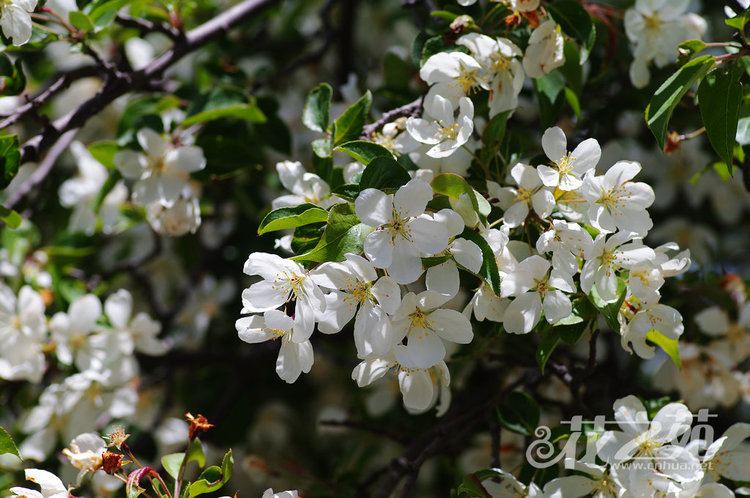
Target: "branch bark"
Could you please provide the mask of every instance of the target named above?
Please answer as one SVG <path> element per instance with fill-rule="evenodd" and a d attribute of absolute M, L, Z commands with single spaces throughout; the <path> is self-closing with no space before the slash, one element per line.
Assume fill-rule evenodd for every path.
<path fill-rule="evenodd" d="M 401 117 L 406 117 L 415 116 L 421 113 L 423 100 L 423 96 L 407 104 L 384 113 L 378 120 L 364 127 L 362 134 L 362 138 L 370 139 L 374 133 L 380 130 L 384 125 L 393 121 Z"/>
<path fill-rule="evenodd" d="M 54 143 L 69 130 L 80 128 L 92 117 L 100 112 L 117 98 L 125 94 L 147 88 L 149 83 L 162 77 L 163 73 L 186 55 L 200 48 L 210 42 L 225 35 L 232 27 L 252 17 L 279 0 L 245 0 L 203 24 L 186 33 L 184 37 L 177 39 L 171 48 L 153 61 L 142 70 L 108 76 L 100 90 L 76 109 L 54 121 L 50 126 L 25 142 L 22 148 L 22 162 L 36 160 L 44 150 Z"/>

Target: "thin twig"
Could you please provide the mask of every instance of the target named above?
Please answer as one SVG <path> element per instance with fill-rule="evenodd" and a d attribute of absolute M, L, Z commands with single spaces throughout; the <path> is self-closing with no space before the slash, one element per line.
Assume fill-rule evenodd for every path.
<path fill-rule="evenodd" d="M 373 134 L 381 129 L 385 125 L 401 117 L 405 117 L 414 116 L 420 114 L 422 109 L 422 97 L 421 97 L 407 104 L 384 113 L 378 120 L 364 127 L 362 134 L 362 138 L 372 138 Z"/>
<path fill-rule="evenodd" d="M 44 180 L 60 156 L 68 147 L 73 140 L 78 129 L 74 128 L 64 133 L 51 148 L 39 166 L 25 182 L 19 186 L 8 199 L 4 207 L 11 208 L 16 204 L 38 184 L 44 181 Z"/>

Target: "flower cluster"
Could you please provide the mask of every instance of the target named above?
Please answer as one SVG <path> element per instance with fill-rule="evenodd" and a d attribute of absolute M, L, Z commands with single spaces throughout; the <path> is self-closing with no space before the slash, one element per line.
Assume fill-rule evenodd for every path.
<path fill-rule="evenodd" d="M 586 496 L 616 497 L 621 496 L 650 497 L 656 496 L 675 497 L 692 497 L 701 496 L 732 497 L 736 494 L 728 486 L 732 482 L 738 485 L 750 479 L 750 468 L 745 464 L 750 456 L 746 440 L 750 435 L 750 424 L 738 423 L 728 428 L 722 437 L 714 439 L 711 435 L 697 430 L 699 425 L 693 425 L 693 416 L 686 406 L 680 403 L 667 403 L 650 420 L 647 409 L 636 396 L 628 396 L 614 402 L 614 418 L 620 429 L 589 433 L 585 454 L 565 459 L 565 467 L 576 473 L 555 478 L 542 485 L 521 482 L 512 473 L 493 468 L 492 476 L 496 479 L 483 480 L 482 485 L 491 496 L 540 496 L 572 498 Z"/>
<path fill-rule="evenodd" d="M 682 364 L 680 369 L 665 362 L 657 373 L 655 380 L 656 386 L 664 390 L 676 390 L 688 406 L 697 408 L 702 407 L 712 408 L 717 406 L 728 407 L 734 406 L 741 398 L 750 399 L 750 375 L 741 366 L 750 356 L 750 303 L 744 301 L 739 308 L 736 319 L 732 319 L 727 312 L 718 306 L 712 306 L 697 313 L 694 318 L 701 336 L 696 342 L 683 341 L 680 346 L 680 353 Z"/>
<path fill-rule="evenodd" d="M 659 68 L 675 62 L 678 56 L 677 47 L 684 40 L 701 38 L 706 31 L 707 23 L 702 17 L 692 13 L 685 13 L 690 3 L 682 0 L 637 0 L 634 6 L 625 12 L 624 24 L 626 34 L 631 44 L 634 59 L 630 67 L 630 80 L 636 88 L 644 88 L 650 81 L 649 65 L 653 62 Z"/>
<path fill-rule="evenodd" d="M 134 181 L 132 192 L 132 199 L 134 203 L 145 208 L 147 221 L 157 233 L 173 236 L 180 236 L 189 232 L 194 233 L 200 225 L 201 221 L 198 190 L 190 181 L 190 174 L 205 169 L 206 161 L 202 149 L 190 143 L 192 137 L 187 134 L 176 134 L 171 137 L 166 138 L 149 128 L 142 128 L 136 135 L 141 151 L 126 149 L 118 152 L 114 159 L 117 168 L 124 178 Z"/>
<path fill-rule="evenodd" d="M 102 423 L 106 419 L 127 417 L 134 414 L 138 397 L 133 382 L 138 373 L 138 364 L 135 358 L 135 352 L 151 355 L 163 355 L 170 346 L 159 337 L 162 325 L 143 312 L 134 313 L 132 295 L 122 288 L 108 297 L 103 303 L 93 294 L 82 295 L 72 301 L 67 312 L 57 312 L 49 320 L 45 314 L 45 297 L 29 286 L 24 286 L 16 293 L 4 283 L 0 286 L 0 379 L 40 383 L 48 367 L 48 361 L 55 358 L 64 377 L 57 377 L 43 391 L 36 406 L 30 409 L 24 418 L 21 431 L 29 435 L 20 446 L 22 457 L 43 462 L 55 447 L 59 437 L 68 440 Z"/>

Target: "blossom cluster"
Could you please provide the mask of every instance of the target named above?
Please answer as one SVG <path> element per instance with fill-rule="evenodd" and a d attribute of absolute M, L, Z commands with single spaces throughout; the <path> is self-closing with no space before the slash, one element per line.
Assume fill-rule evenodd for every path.
<path fill-rule="evenodd" d="M 745 423 L 734 424 L 720 437 L 715 439 L 694 425 L 693 415 L 684 404 L 672 402 L 665 405 L 650 419 L 647 410 L 638 398 L 631 395 L 614 402 L 614 419 L 620 429 L 587 433 L 586 453 L 566 458 L 565 465 L 574 474 L 555 478 L 542 485 L 521 482 L 512 473 L 499 469 L 493 469 L 493 479 L 483 480 L 482 485 L 491 496 L 539 496 L 572 498 L 586 496 L 617 497 L 622 496 L 645 497 L 661 496 L 670 497 L 694 497 L 698 496 L 733 497 L 736 493 L 729 487 L 733 482 L 736 486 L 750 479 L 750 468 L 746 464 L 750 455 L 747 439 L 750 435 L 750 425 Z M 737 487 L 738 494 L 745 494 L 745 488 Z"/>
<path fill-rule="evenodd" d="M 56 447 L 59 438 L 67 441 L 101 423 L 103 419 L 123 418 L 134 414 L 138 397 L 134 383 L 138 369 L 135 353 L 162 356 L 170 346 L 159 337 L 162 325 L 143 312 L 134 312 L 133 299 L 129 291 L 121 289 L 109 295 L 103 304 L 97 296 L 92 294 L 81 295 L 72 301 L 67 311 L 60 311 L 48 318 L 45 313 L 45 295 L 24 284 L 17 293 L 5 284 L 0 285 L 0 379 L 41 383 L 46 372 L 59 371 L 63 376 L 55 375 L 41 393 L 38 403 L 24 415 L 21 430 L 27 437 L 20 446 L 21 456 L 31 460 L 44 461 Z M 59 368 L 51 369 L 50 365 L 55 359 Z"/>
<path fill-rule="evenodd" d="M 456 43 L 471 52 L 440 52 L 426 59 L 419 76 L 429 85 L 422 116 L 387 124 L 374 142 L 386 145 L 393 156 L 407 155 L 421 168 L 410 172 L 411 179 L 396 188 L 361 188 L 352 205 L 362 230 L 361 247 L 311 268 L 301 260 L 265 253 L 251 253 L 243 270 L 248 275 L 261 278 L 242 293 L 243 315 L 236 324 L 240 338 L 251 343 L 282 339 L 276 368 L 280 377 L 290 383 L 312 368 L 314 357 L 310 338 L 316 326 L 325 335 L 339 332 L 354 318 L 354 340 L 359 363 L 351 377 L 364 387 L 391 373 L 396 374 L 407 409 L 420 413 L 440 401 L 439 414 L 448 407 L 450 374 L 445 362 L 451 349 L 473 341 L 471 318 L 501 323 L 506 333 L 526 334 L 538 328 L 592 321 L 574 308 L 574 302 L 589 301 L 600 310 L 615 306 L 610 318 L 621 335 L 623 348 L 647 359 L 655 354 L 650 342 L 675 341 L 684 332 L 680 312 L 660 302 L 664 279 L 678 275 L 690 267 L 690 254 L 671 242 L 652 249 L 642 241 L 653 226 L 648 210 L 656 197 L 650 185 L 634 180 L 641 170 L 640 163 L 620 160 L 598 175 L 601 149 L 595 138 L 585 139 L 570 151 L 564 131 L 558 127 L 547 128 L 540 139 L 547 162 L 538 165 L 516 162 L 477 191 L 456 174 L 445 174 L 442 166 L 469 149 L 469 164 L 475 158 L 467 145 L 475 131 L 473 95 L 479 89 L 490 89 L 490 117 L 515 109 L 525 73 L 536 78 L 562 64 L 562 35 L 552 19 L 535 28 L 521 64 L 521 49 L 508 40 L 473 33 L 459 37 Z M 310 204 L 326 209 L 351 202 L 335 194 L 320 176 L 306 171 L 300 163 L 284 162 L 276 165 L 283 185 L 292 192 L 274 201 L 275 209 Z M 440 206 L 441 191 L 434 187 L 444 181 L 457 182 L 469 189 Z M 361 181 L 370 165 L 353 163 L 343 167 L 342 175 L 349 184 Z M 483 277 L 468 300 L 463 298 L 461 272 Z M 278 242 L 278 246 L 291 251 L 291 235 Z M 500 285 L 482 271 L 494 267 Z"/>

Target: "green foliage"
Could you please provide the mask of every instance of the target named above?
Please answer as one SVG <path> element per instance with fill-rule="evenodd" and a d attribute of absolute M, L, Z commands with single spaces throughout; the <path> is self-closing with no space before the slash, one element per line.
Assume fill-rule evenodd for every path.
<path fill-rule="evenodd" d="M 258 107 L 254 99 L 246 99 L 244 96 L 240 97 L 221 94 L 209 99 L 204 107 L 201 111 L 189 116 L 183 121 L 182 126 L 189 126 L 214 120 L 224 118 L 230 118 L 243 120 L 252 123 L 266 123 L 266 117 Z M 238 98 L 246 102 L 237 102 Z"/>
<path fill-rule="evenodd" d="M 627 290 L 625 282 L 622 278 L 618 278 L 618 299 L 613 302 L 608 302 L 602 299 L 599 294 L 596 286 L 592 287 L 590 294 L 588 296 L 590 301 L 600 313 L 601 312 L 610 328 L 615 331 L 619 331 L 620 327 L 618 319 L 619 312 L 625 299 Z"/>
<path fill-rule="evenodd" d="M 648 126 L 662 149 L 665 145 L 669 121 L 676 106 L 691 87 L 702 79 L 714 64 L 714 56 L 704 55 L 694 59 L 684 65 L 664 82 L 656 91 L 645 111 L 645 118 Z"/>
<path fill-rule="evenodd" d="M 173 454 L 168 454 L 161 457 L 161 463 L 167 473 L 174 479 L 178 479 L 179 470 L 182 464 L 185 459 L 185 453 L 171 453 Z"/>
<path fill-rule="evenodd" d="M 0 95 L 6 96 L 22 94 L 26 86 L 26 77 L 23 70 L 21 58 L 17 58 L 15 62 L 11 62 L 10 58 L 4 53 L 0 53 Z"/>
<path fill-rule="evenodd" d="M 328 211 L 312 204 L 305 203 L 297 206 L 280 208 L 272 211 L 265 216 L 261 222 L 258 229 L 258 234 L 261 235 L 265 233 L 297 227 L 325 221 L 328 219 Z"/>
<path fill-rule="evenodd" d="M 315 262 L 338 261 L 343 260 L 346 253 L 361 253 L 365 237 L 371 232 L 372 228 L 361 223 L 355 212 L 352 203 L 334 205 L 329 212 L 326 227 L 322 236 L 314 248 L 291 259 L 303 262 Z"/>
<path fill-rule="evenodd" d="M 327 130 L 330 117 L 330 109 L 332 97 L 332 89 L 330 85 L 326 83 L 321 83 L 312 90 L 308 95 L 303 111 L 302 120 L 305 126 L 314 131 L 323 132 Z"/>
<path fill-rule="evenodd" d="M 10 183 L 17 173 L 20 165 L 21 154 L 19 148 L 19 141 L 17 135 L 0 135 L 0 189 L 6 188 Z"/>
<path fill-rule="evenodd" d="M 705 76 L 698 89 L 698 95 L 700 111 L 709 141 L 720 158 L 727 164 L 732 163 L 734 145 L 737 132 L 740 108 L 743 94 L 743 87 L 739 79 L 743 71 L 739 64 L 730 64 L 729 66 L 716 69 Z"/>
<path fill-rule="evenodd" d="M 479 276 L 486 282 L 489 287 L 496 295 L 500 295 L 500 277 L 496 259 L 494 253 L 484 237 L 474 231 L 468 228 L 459 236 L 477 244 L 481 250 L 483 258 L 482 266 L 479 271 Z"/>
<path fill-rule="evenodd" d="M 14 455 L 19 458 L 21 457 L 14 441 L 8 432 L 4 428 L 0 427 L 0 455 L 9 454 Z"/>
<path fill-rule="evenodd" d="M 356 139 L 361 135 L 371 108 L 372 100 L 372 96 L 369 90 L 365 92 L 366 93 L 345 110 L 335 121 L 333 125 L 333 145 L 334 147 Z"/>
<path fill-rule="evenodd" d="M 234 462 L 231 449 L 223 457 L 221 468 L 218 466 L 210 466 L 204 470 L 196 481 L 189 485 L 187 494 L 189 498 L 217 491 L 220 489 L 228 482 L 232 475 Z"/>
<path fill-rule="evenodd" d="M 386 148 L 376 143 L 363 140 L 354 140 L 337 146 L 334 150 L 346 153 L 355 160 L 363 164 L 367 165 L 375 159 L 379 157 L 384 157 L 393 159 L 393 154 Z"/>
<path fill-rule="evenodd" d="M 540 416 L 540 409 L 538 404 L 531 396 L 524 392 L 520 391 L 512 391 L 506 398 L 497 409 L 498 420 L 501 426 L 509 430 L 525 436 L 531 436 L 538 425 Z"/>
<path fill-rule="evenodd" d="M 366 166 L 361 176 L 360 185 L 360 189 L 373 188 L 385 190 L 392 189 L 396 189 L 409 182 L 411 178 L 406 170 L 393 158 L 381 156 L 374 159 Z"/>
<path fill-rule="evenodd" d="M 651 329 L 646 335 L 646 339 L 662 349 L 670 358 L 677 367 L 681 369 L 681 360 L 679 352 L 679 345 L 678 340 L 668 337 L 661 332 L 655 329 Z"/>

